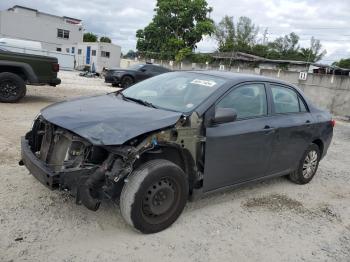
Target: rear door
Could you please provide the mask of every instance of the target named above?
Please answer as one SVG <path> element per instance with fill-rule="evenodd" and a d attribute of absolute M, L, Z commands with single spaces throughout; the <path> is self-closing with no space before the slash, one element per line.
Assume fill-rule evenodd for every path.
<path fill-rule="evenodd" d="M 204 177 L 204 192 L 209 191 L 265 176 L 269 165 L 271 147 L 274 136 L 274 130 L 271 126 L 270 121 L 266 90 L 264 83 L 249 83 L 234 88 L 216 103 L 215 107 L 230 108 L 234 109 L 237 113 L 238 117 L 236 121 L 207 127 L 206 132 L 205 158 Z"/>
<path fill-rule="evenodd" d="M 277 84 L 269 84 L 269 95 L 271 96 L 272 106 L 272 111 L 271 124 L 276 130 L 276 132 L 272 148 L 271 161 L 269 169 L 269 174 L 273 174 L 289 172 L 295 169 L 312 138 L 313 117 L 309 111 L 305 102 L 297 90 L 289 86 Z"/>

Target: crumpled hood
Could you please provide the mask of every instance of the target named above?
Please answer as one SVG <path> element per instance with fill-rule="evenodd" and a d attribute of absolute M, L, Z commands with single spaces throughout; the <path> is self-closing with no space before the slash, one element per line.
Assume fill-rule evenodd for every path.
<path fill-rule="evenodd" d="M 106 95 L 82 98 L 65 102 L 56 103 L 41 110 L 41 114 L 46 120 L 56 125 L 71 131 L 88 140 L 95 145 L 119 145 L 139 135 L 159 129 L 174 125 L 180 117 L 181 113 L 147 107 L 131 101 L 126 101 L 113 93 Z"/>

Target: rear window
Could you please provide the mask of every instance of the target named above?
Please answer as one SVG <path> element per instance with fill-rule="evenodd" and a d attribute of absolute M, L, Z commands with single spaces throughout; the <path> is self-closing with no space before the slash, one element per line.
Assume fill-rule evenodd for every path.
<path fill-rule="evenodd" d="M 279 114 L 280 113 L 287 113 L 306 112 L 307 110 L 304 103 L 298 94 L 293 89 L 281 86 L 273 85 L 271 85 L 272 96 L 274 105 L 275 113 Z"/>

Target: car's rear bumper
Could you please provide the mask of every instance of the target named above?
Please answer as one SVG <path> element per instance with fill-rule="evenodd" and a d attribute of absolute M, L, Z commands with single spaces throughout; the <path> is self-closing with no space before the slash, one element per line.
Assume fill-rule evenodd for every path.
<path fill-rule="evenodd" d="M 28 141 L 25 137 L 22 137 L 21 142 L 21 161 L 20 163 L 24 165 L 34 177 L 47 187 L 51 189 L 63 189 L 67 190 L 72 191 L 73 195 L 76 195 L 77 187 L 83 179 L 84 180 L 90 174 L 96 170 L 96 167 L 82 168 L 84 169 L 67 170 L 56 172 L 52 171 L 48 165 L 39 159 L 37 157 L 31 150 Z"/>

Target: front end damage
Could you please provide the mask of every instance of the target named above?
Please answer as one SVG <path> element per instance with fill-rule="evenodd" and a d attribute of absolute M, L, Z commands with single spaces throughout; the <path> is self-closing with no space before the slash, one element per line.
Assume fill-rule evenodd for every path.
<path fill-rule="evenodd" d="M 96 145 L 66 129 L 60 127 L 49 122 L 40 116 L 35 120 L 32 130 L 21 140 L 22 152 L 20 164 L 25 165 L 32 175 L 49 188 L 69 191 L 76 199 L 76 204 L 82 204 L 91 210 L 97 211 L 103 199 L 118 200 L 123 186 L 127 181 L 127 177 L 141 164 L 152 159 L 167 159 L 180 166 L 188 176 L 191 194 L 202 187 L 202 180 L 204 157 L 204 137 L 202 133 L 202 121 L 198 116 L 196 112 L 189 117 L 182 116 L 173 126 L 140 135 L 118 146 L 112 146 Z"/>

